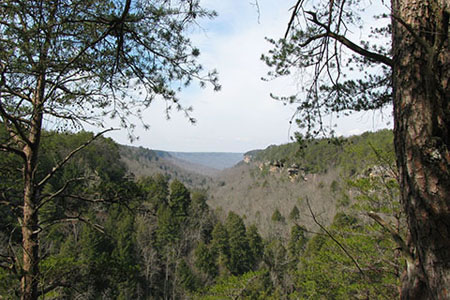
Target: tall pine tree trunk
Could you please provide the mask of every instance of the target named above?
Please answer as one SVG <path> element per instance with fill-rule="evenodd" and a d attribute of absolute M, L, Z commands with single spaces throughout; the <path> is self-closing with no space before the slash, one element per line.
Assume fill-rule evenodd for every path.
<path fill-rule="evenodd" d="M 22 300 L 31 300 L 38 299 L 39 267 L 39 225 L 38 216 L 39 194 L 36 179 L 36 175 L 38 163 L 38 152 L 40 145 L 43 116 L 43 103 L 45 88 L 45 75 L 41 74 L 38 78 L 35 92 L 33 98 L 33 114 L 30 122 L 30 126 L 28 138 L 24 143 L 25 145 L 23 151 L 25 155 L 25 160 L 23 173 L 24 179 L 24 192 L 22 228 L 23 272 L 21 283 Z"/>
<path fill-rule="evenodd" d="M 450 93 L 448 82 L 450 76 L 448 31 L 450 0 L 392 0 L 393 17 L 394 95 L 395 142 L 402 194 L 402 201 L 407 217 L 412 245 L 415 250 L 416 264 L 408 266 L 408 271 L 403 281 L 402 299 L 450 299 L 450 155 L 449 151 Z"/>
<path fill-rule="evenodd" d="M 33 170 L 34 169 L 32 159 L 27 159 L 25 171 L 24 190 L 24 204 L 23 209 L 22 232 L 23 262 L 23 273 L 21 282 L 22 296 L 22 300 L 37 299 L 38 291 L 38 277 L 39 271 L 38 267 L 39 259 L 38 228 L 38 222 L 36 206 L 36 191 L 34 187 Z M 31 153 L 34 151 L 29 151 L 30 156 L 35 156 Z"/>

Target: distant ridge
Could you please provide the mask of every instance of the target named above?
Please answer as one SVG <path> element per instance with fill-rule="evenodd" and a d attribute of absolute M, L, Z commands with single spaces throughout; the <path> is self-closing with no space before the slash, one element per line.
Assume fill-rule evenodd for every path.
<path fill-rule="evenodd" d="M 147 176 L 158 173 L 162 173 L 176 177 L 181 177 L 190 184 L 194 184 L 198 183 L 205 184 L 204 177 L 215 176 L 223 170 L 234 166 L 242 160 L 244 156 L 243 153 L 200 152 L 173 152 L 147 149 L 143 147 L 139 147 L 120 145 L 122 159 L 133 173 L 138 176 Z"/>
<path fill-rule="evenodd" d="M 245 158 L 243 153 L 219 152 L 164 152 L 178 159 L 183 160 L 195 164 L 200 165 L 218 170 L 222 170 L 233 167 Z M 164 151 L 155 151 L 159 155 L 163 155 Z"/>

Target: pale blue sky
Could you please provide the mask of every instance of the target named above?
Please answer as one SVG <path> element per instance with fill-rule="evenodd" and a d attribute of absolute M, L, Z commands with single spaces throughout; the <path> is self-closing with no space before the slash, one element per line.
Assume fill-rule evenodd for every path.
<path fill-rule="evenodd" d="M 289 9 L 295 1 L 287 1 L 259 0 L 260 12 L 259 18 L 252 0 L 207 0 L 202 2 L 205 7 L 216 10 L 219 15 L 216 19 L 200 21 L 201 29 L 192 32 L 192 38 L 201 51 L 201 61 L 206 69 L 217 68 L 222 88 L 221 92 L 213 92 L 211 88 L 201 89 L 195 84 L 179 95 L 182 104 L 186 106 L 192 105 L 194 109 L 192 114 L 197 120 L 196 125 L 191 125 L 181 112 L 173 111 L 170 120 L 166 120 L 164 113 L 165 103 L 155 101 L 144 114 L 145 121 L 151 125 L 147 132 L 138 126 L 135 133 L 140 139 L 131 145 L 155 149 L 174 151 L 209 152 L 244 152 L 255 149 L 265 148 L 269 145 L 287 143 L 296 128 L 290 128 L 289 121 L 295 111 L 295 106 L 286 106 L 270 98 L 270 92 L 285 95 L 295 91 L 298 87 L 299 81 L 295 78 L 285 78 L 267 83 L 259 79 L 267 73 L 268 69 L 260 59 L 261 54 L 267 52 L 270 46 L 263 37 L 279 38 L 283 35 L 289 20 Z M 344 119 L 340 118 L 336 130 L 338 134 L 349 135 L 386 127 L 391 120 L 391 111 L 387 108 L 383 114 L 368 112 Z M 109 136 L 121 144 L 129 144 L 126 130 L 112 132 Z"/>

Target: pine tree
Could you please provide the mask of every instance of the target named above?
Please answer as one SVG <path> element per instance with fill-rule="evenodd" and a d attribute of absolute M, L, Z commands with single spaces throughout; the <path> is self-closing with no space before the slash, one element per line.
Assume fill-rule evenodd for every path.
<path fill-rule="evenodd" d="M 282 215 L 278 209 L 277 207 L 273 213 L 271 219 L 273 222 L 277 222 L 284 223 L 285 219 Z"/>
<path fill-rule="evenodd" d="M 294 221 L 298 219 L 300 215 L 300 212 L 297 206 L 298 205 L 294 205 L 294 206 L 289 214 L 289 220 Z"/>
<path fill-rule="evenodd" d="M 168 204 L 171 210 L 175 217 L 187 217 L 189 212 L 189 208 L 191 203 L 190 191 L 179 181 L 175 178 L 170 185 L 170 192 L 169 197 Z"/>
<path fill-rule="evenodd" d="M 394 142 L 403 209 L 407 216 L 413 261 L 408 262 L 408 270 L 403 282 L 402 299 L 445 299 L 449 297 L 447 288 L 450 284 L 450 235 L 440 232 L 450 232 L 449 214 L 450 206 L 450 121 L 450 86 L 447 81 L 450 76 L 450 59 L 449 24 L 450 12 L 448 0 L 403 0 L 381 1 L 385 12 L 375 16 L 377 20 L 370 28 L 371 39 L 357 41 L 348 33 L 363 27 L 364 19 L 360 16 L 362 1 L 345 1 L 297 0 L 293 6 L 284 37 L 278 41 L 270 40 L 275 47 L 263 58 L 272 70 L 268 75 L 277 77 L 289 75 L 301 69 L 305 74 L 311 71 L 311 84 L 295 95 L 276 98 L 297 105 L 297 122 L 304 131 L 297 134 L 297 140 L 304 142 L 304 134 L 308 138 L 322 134 L 334 134 L 334 128 L 325 124 L 323 116 L 379 109 L 393 104 L 394 130 Z"/>
<path fill-rule="evenodd" d="M 305 235 L 305 229 L 299 225 L 296 224 L 292 226 L 290 234 L 290 238 L 288 244 L 288 249 L 290 257 L 294 259 L 295 262 L 297 262 L 299 257 L 301 256 L 305 249 L 307 241 L 307 239 Z"/>
<path fill-rule="evenodd" d="M 234 275 L 239 275 L 251 270 L 252 268 L 252 255 L 247 238 L 245 224 L 240 216 L 233 212 L 229 212 L 228 216 L 225 223 L 225 226 L 228 237 L 228 245 L 229 247 L 227 264 L 226 265 L 229 271 Z"/>
<path fill-rule="evenodd" d="M 229 254 L 230 250 L 229 248 L 228 233 L 224 225 L 219 221 L 214 227 L 212 233 L 212 238 L 210 246 L 213 257 L 216 257 L 217 264 L 221 272 L 226 268 L 229 258 Z"/>
<path fill-rule="evenodd" d="M 194 252 L 195 260 L 195 266 L 202 272 L 208 275 L 209 277 L 214 278 L 218 273 L 218 269 L 217 265 L 216 258 L 213 251 L 209 249 L 209 248 L 203 241 L 199 242 Z"/>
<path fill-rule="evenodd" d="M 263 240 L 259 233 L 258 232 L 256 225 L 252 224 L 252 225 L 248 227 L 246 234 L 250 250 L 251 256 L 251 270 L 255 270 L 258 264 L 262 259 L 262 258 L 264 251 L 264 247 Z"/>
<path fill-rule="evenodd" d="M 0 31 L 0 124 L 8 134 L 0 137 L 0 150 L 16 155 L 21 161 L 23 186 L 21 223 L 23 256 L 20 263 L 21 299 L 37 299 L 40 293 L 51 288 L 42 279 L 39 270 L 40 255 L 39 242 L 40 229 L 39 222 L 41 203 L 48 201 L 42 192 L 46 185 L 74 154 L 82 150 L 92 139 L 84 141 L 75 148 L 73 152 L 61 160 L 55 162 L 49 172 L 41 173 L 40 157 L 41 143 L 44 138 L 43 128 L 57 126 L 58 130 L 78 129 L 87 124 L 102 125 L 105 117 L 117 118 L 121 126 L 127 128 L 132 139 L 134 126 L 129 119 L 132 115 L 142 119 L 142 109 L 148 108 L 156 96 L 167 101 L 168 107 L 176 107 L 189 112 L 178 103 L 175 85 L 188 85 L 195 79 L 203 86 L 208 82 L 218 89 L 216 72 L 203 74 L 202 67 L 197 61 L 200 52 L 185 35 L 186 29 L 197 23 L 199 18 L 216 16 L 215 14 L 200 7 L 198 1 L 131 1 L 70 1 L 10 0 L 2 1 Z"/>

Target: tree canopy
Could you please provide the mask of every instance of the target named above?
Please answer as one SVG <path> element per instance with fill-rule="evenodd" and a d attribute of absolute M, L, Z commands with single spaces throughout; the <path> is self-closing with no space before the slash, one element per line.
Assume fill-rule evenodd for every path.
<path fill-rule="evenodd" d="M 364 1 L 297 1 L 293 7 L 284 37 L 278 40 L 268 39 L 274 48 L 261 57 L 272 70 L 268 74 L 268 79 L 297 74 L 303 86 L 295 95 L 272 96 L 276 99 L 297 104 L 296 121 L 300 128 L 305 129 L 302 133 L 308 137 L 333 133 L 333 127 L 326 126 L 325 117 L 331 114 L 346 113 L 371 109 L 378 109 L 392 103 L 392 63 L 391 38 L 392 28 L 388 22 L 389 7 L 383 5 L 369 4 Z M 376 17 L 377 21 L 369 32 L 363 32 L 364 18 Z M 358 41 L 351 40 L 357 31 L 364 37 Z M 380 13 L 375 15 L 368 13 L 370 8 Z"/>
<path fill-rule="evenodd" d="M 43 203 L 55 200 L 56 196 L 45 199 L 43 191 L 52 179 L 75 154 L 83 149 L 104 132 L 78 144 L 72 151 L 58 161 L 46 172 L 42 172 L 40 161 L 41 142 L 44 127 L 62 130 L 80 129 L 85 123 L 103 127 L 105 118 L 117 118 L 121 126 L 129 129 L 130 139 L 135 125 L 129 121 L 130 115 L 140 118 L 144 128 L 148 126 L 141 117 L 141 112 L 158 98 L 167 102 L 167 112 L 173 107 L 184 110 L 189 118 L 188 108 L 181 106 L 176 96 L 177 92 L 195 80 L 203 86 L 210 82 L 216 91 L 220 88 L 215 71 L 206 72 L 198 62 L 199 49 L 195 47 L 187 36 L 188 29 L 196 25 L 197 19 L 215 17 L 215 12 L 203 9 L 196 0 L 182 1 L 155 0 L 151 1 L 132 0 L 88 1 L 69 0 L 57 1 L 15 1 L 1 1 L 0 10 L 0 125 L 6 133 L 1 135 L 0 150 L 16 155 L 21 159 L 23 167 L 23 202 L 20 220 L 23 242 L 22 299 L 37 299 L 39 292 L 39 220 Z M 74 178 L 69 178 L 65 185 L 53 195 L 59 195 Z M 12 202 L 8 197 L 5 202 Z"/>
<path fill-rule="evenodd" d="M 450 230 L 449 215 L 450 202 L 449 149 L 450 142 L 449 135 L 450 95 L 448 82 L 449 72 L 449 46 L 448 33 L 450 13 L 448 0 L 426 1 L 399 0 L 393 1 L 346 1 L 296 0 L 292 8 L 285 36 L 277 41 L 269 40 L 275 47 L 263 59 L 272 70 L 268 77 L 286 76 L 296 71 L 306 75 L 307 86 L 296 95 L 275 98 L 297 104 L 297 123 L 304 131 L 296 135 L 300 141 L 305 137 L 334 133 L 324 122 L 324 115 L 380 108 L 389 103 L 393 104 L 395 146 L 403 208 L 408 217 L 412 252 L 415 262 L 408 265 L 409 273 L 403 279 L 402 298 L 448 298 L 445 289 L 450 283 L 450 250 L 450 239 L 439 234 L 443 227 L 446 233 Z M 383 8 L 370 32 L 355 38 L 354 31 L 368 23 L 367 8 L 369 4 Z"/>
<path fill-rule="evenodd" d="M 0 59 L 1 73 L 2 119 L 23 138 L 29 127 L 28 121 L 35 110 L 35 100 L 38 94 L 42 112 L 47 115 L 47 122 L 59 123 L 63 120 L 78 124 L 82 122 L 97 123 L 105 115 L 119 118 L 124 126 L 128 126 L 126 120 L 131 112 L 139 116 L 141 109 L 147 107 L 156 96 L 168 101 L 168 106 L 180 106 L 175 92 L 197 79 L 202 86 L 211 81 L 215 88 L 219 89 L 216 72 L 205 72 L 197 61 L 200 51 L 194 46 L 186 35 L 186 30 L 200 18 L 216 16 L 214 12 L 202 9 L 197 1 L 128 1 L 6 1 L 2 2 L 0 31 L 2 38 Z"/>

